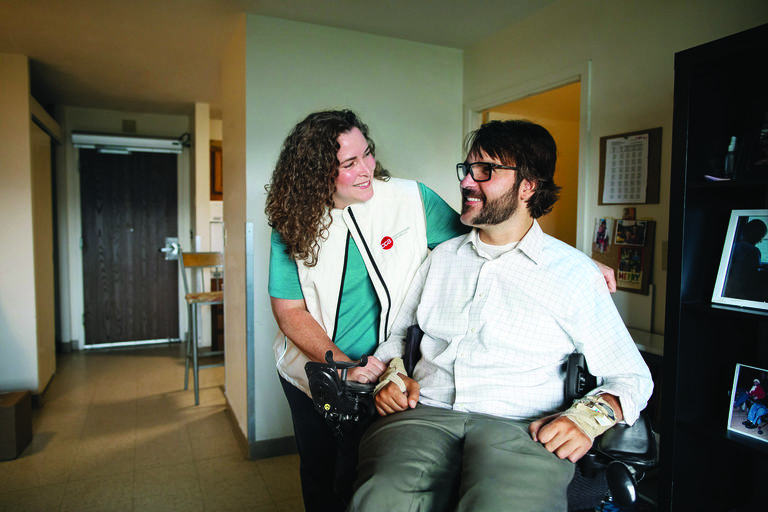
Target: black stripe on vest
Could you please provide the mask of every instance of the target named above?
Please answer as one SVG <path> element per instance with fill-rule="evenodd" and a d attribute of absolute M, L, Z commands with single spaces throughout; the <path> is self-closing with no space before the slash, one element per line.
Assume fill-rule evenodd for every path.
<path fill-rule="evenodd" d="M 384 334 L 386 334 L 389 320 L 389 316 L 391 308 L 391 297 L 386 283 L 373 257 L 368 245 L 351 208 L 347 208 L 359 237 L 362 241 L 365 250 L 371 265 L 375 271 L 379 281 L 383 287 L 386 294 L 387 299 L 386 312 L 384 316 L 385 321 L 384 324 Z"/>

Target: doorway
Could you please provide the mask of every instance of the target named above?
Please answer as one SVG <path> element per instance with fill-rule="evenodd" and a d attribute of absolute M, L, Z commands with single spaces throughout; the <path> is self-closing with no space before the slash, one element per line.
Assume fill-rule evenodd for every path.
<path fill-rule="evenodd" d="M 166 260 L 159 249 L 164 246 L 165 238 L 177 236 L 177 156 L 173 154 L 139 152 L 126 154 L 101 153 L 90 149 L 79 149 L 80 168 L 84 317 L 85 347 L 116 343 L 168 340 L 179 340 L 178 269 L 176 260 Z"/>
<path fill-rule="evenodd" d="M 576 82 L 517 100 L 482 110 L 482 123 L 492 120 L 526 119 L 541 125 L 551 133 L 557 144 L 558 157 L 555 175 L 555 182 L 562 187 L 559 199 L 551 212 L 538 220 L 544 232 L 575 247 L 577 240 L 577 227 L 579 148 L 581 82 Z"/>

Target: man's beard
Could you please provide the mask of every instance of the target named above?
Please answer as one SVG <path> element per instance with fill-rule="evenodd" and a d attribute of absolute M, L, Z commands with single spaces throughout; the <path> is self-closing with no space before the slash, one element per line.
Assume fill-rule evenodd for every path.
<path fill-rule="evenodd" d="M 462 212 L 462 218 L 472 207 L 466 204 L 466 197 L 480 197 L 483 201 L 483 207 L 475 214 L 474 218 L 468 219 L 465 224 L 474 226 L 483 225 L 497 225 L 509 219 L 516 211 L 519 206 L 519 201 L 518 197 L 519 185 L 517 185 L 498 198 L 493 200 L 488 201 L 484 194 L 470 194 L 466 189 L 462 190 L 463 201 Z"/>

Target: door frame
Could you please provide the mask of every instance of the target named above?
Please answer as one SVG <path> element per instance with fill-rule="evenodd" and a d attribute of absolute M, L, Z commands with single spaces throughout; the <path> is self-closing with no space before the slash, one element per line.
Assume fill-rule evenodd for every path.
<path fill-rule="evenodd" d="M 83 322 L 85 308 L 84 301 L 84 285 L 82 269 L 83 262 L 81 246 L 82 242 L 82 226 L 79 172 L 70 173 L 67 185 L 69 192 L 68 201 L 68 227 L 70 235 L 69 240 L 74 242 L 69 245 L 69 275 L 71 279 L 69 289 L 71 309 L 70 316 L 72 323 L 71 330 L 76 346 L 70 347 L 74 350 L 82 350 L 86 348 L 84 323 Z M 191 217 L 191 161 L 189 148 L 184 148 L 181 154 L 177 155 L 177 231 L 180 242 L 186 247 L 193 243 Z M 183 282 L 179 276 L 179 332 L 182 337 L 187 329 L 186 306 L 183 300 Z M 79 150 L 72 146 L 71 141 L 67 141 L 66 148 L 74 163 L 72 169 L 79 169 Z"/>
<path fill-rule="evenodd" d="M 556 73 L 520 84 L 516 84 L 490 94 L 466 102 L 464 108 L 463 130 L 465 135 L 481 126 L 482 120 L 482 112 L 497 105 L 512 102 L 577 82 L 581 82 L 579 139 L 576 245 L 579 250 L 586 251 L 590 248 L 591 232 L 584 226 L 592 226 L 585 219 L 587 192 L 593 184 L 588 172 L 592 161 L 590 152 L 591 144 L 591 83 L 592 63 L 590 59 L 583 64 L 564 69 Z"/>

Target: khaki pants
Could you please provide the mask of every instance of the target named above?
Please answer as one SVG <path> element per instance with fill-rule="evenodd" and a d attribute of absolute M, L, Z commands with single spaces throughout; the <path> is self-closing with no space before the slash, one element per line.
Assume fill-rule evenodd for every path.
<path fill-rule="evenodd" d="M 547 511 L 567 510 L 567 487 L 574 474 L 574 465 L 566 460 L 562 460 L 531 439 L 527 429 L 528 423 L 481 414 L 466 413 L 420 405 L 416 409 L 394 414 L 375 423 L 364 436 L 360 446 L 357 482 L 353 499 L 348 511 L 372 512 L 439 511 Z"/>

